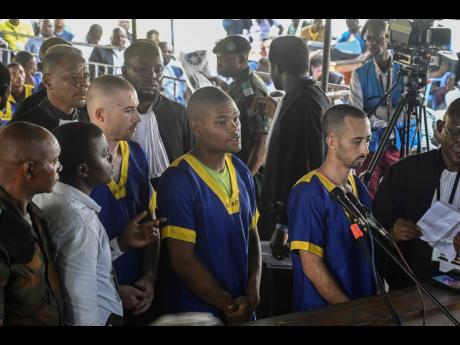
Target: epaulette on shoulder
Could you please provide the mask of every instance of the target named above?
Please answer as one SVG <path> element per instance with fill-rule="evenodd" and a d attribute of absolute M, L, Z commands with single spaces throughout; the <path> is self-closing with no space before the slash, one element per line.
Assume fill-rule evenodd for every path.
<path fill-rule="evenodd" d="M 241 88 L 243 95 L 246 97 L 254 94 L 253 86 L 252 85 L 250 79 L 247 79 L 243 84 L 242 82 Z"/>

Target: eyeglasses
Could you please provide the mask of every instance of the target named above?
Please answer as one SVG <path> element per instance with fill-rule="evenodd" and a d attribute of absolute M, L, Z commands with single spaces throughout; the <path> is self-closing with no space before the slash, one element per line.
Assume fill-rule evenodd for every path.
<path fill-rule="evenodd" d="M 457 141 L 460 140 L 460 128 L 452 128 L 450 129 L 446 126 L 444 126 L 445 131 L 449 139 L 453 141 Z"/>

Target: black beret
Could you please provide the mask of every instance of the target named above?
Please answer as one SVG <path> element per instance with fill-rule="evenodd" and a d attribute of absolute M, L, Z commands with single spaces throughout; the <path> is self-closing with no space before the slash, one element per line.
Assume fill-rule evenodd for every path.
<path fill-rule="evenodd" d="M 230 35 L 219 41 L 217 43 L 212 52 L 216 54 L 218 53 L 223 54 L 248 54 L 251 49 L 251 46 L 248 40 L 243 37 L 239 35 Z"/>

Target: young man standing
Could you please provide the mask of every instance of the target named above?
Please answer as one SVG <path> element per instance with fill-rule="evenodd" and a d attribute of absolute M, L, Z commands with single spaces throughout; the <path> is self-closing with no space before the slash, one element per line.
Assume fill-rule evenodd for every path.
<path fill-rule="evenodd" d="M 90 195 L 102 208 L 99 217 L 107 232 L 110 239 L 119 236 L 128 223 L 135 217 L 147 210 L 148 214 L 142 221 L 149 221 L 154 215 L 156 205 L 155 194 L 149 180 L 149 169 L 145 153 L 137 143 L 131 141 L 140 121 L 140 117 L 137 108 L 139 103 L 135 89 L 129 82 L 119 76 L 104 75 L 95 79 L 92 83 L 88 92 L 88 109 L 91 121 L 103 130 L 108 142 L 110 152 L 113 157 L 113 171 L 112 178 L 109 183 L 94 188 Z M 142 314 L 150 307 L 153 297 L 153 286 L 156 274 L 156 260 L 160 246 L 156 244 L 139 249 L 129 251 L 115 261 L 114 266 L 120 286 L 119 291 L 125 310 L 125 323 L 140 323 L 136 316 Z"/>
<path fill-rule="evenodd" d="M 167 218 L 167 225 L 161 229 L 161 237 L 166 240 L 161 262 L 159 298 L 161 313 L 196 312 L 208 312 L 228 323 L 247 321 L 253 316 L 253 312 L 258 303 L 261 268 L 261 254 L 257 226 L 258 212 L 256 206 L 254 183 L 250 171 L 234 154 L 241 149 L 240 135 L 239 112 L 233 100 L 220 89 L 213 87 L 204 87 L 195 92 L 189 101 L 188 112 L 197 142 L 196 149 L 174 161 L 159 181 L 159 216 Z"/>
<path fill-rule="evenodd" d="M 370 124 L 364 112 L 350 105 L 338 105 L 329 109 L 323 117 L 322 124 L 328 148 L 326 159 L 319 169 L 312 171 L 300 179 L 290 193 L 288 207 L 290 248 L 292 252 L 294 285 L 293 304 L 294 311 L 306 311 L 375 294 L 374 280 L 371 268 L 350 229 L 350 220 L 342 207 L 329 193 L 337 186 L 346 193 L 353 193 L 365 205 L 370 209 L 370 199 L 367 190 L 358 177 L 352 175 L 352 169 L 359 168 L 368 153 L 368 146 L 371 135 Z"/>

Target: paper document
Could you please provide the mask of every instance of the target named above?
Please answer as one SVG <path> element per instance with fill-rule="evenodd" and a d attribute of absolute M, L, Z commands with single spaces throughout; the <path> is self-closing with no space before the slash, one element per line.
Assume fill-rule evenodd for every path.
<path fill-rule="evenodd" d="M 446 256 L 449 262 L 453 261 L 457 255 L 453 245 L 453 239 L 460 229 L 460 210 L 442 201 L 438 201 L 431 206 L 417 223 L 417 225 L 421 228 L 423 235 L 421 239 L 429 243 L 433 247 L 437 249 Z"/>

